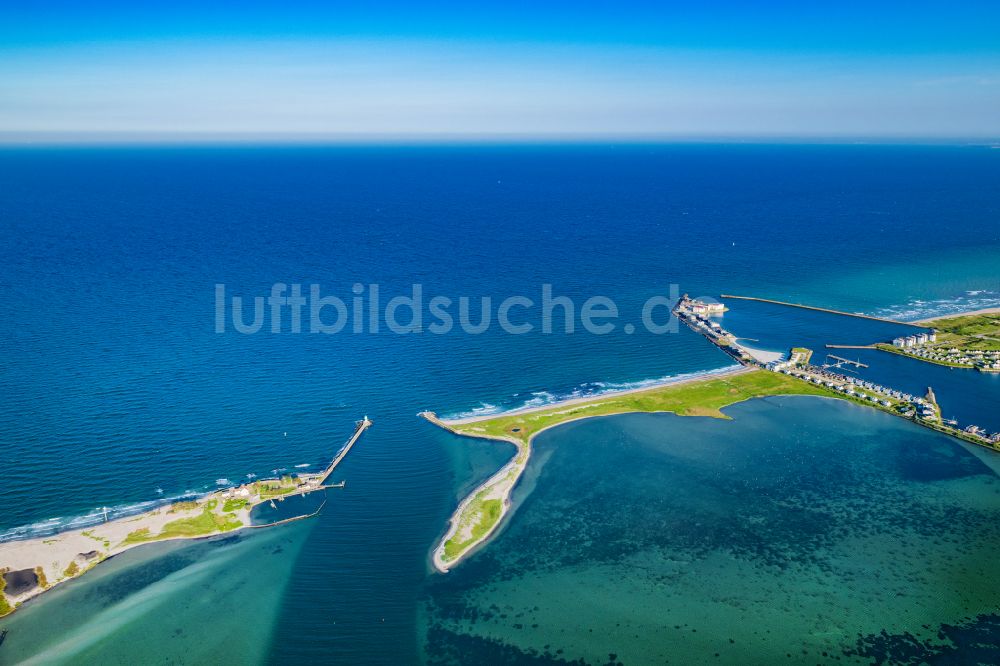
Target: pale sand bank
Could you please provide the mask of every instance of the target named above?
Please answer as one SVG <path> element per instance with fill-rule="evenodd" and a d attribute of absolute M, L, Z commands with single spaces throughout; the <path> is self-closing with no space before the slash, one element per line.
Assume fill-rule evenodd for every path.
<path fill-rule="evenodd" d="M 13 608 L 59 583 L 76 577 L 106 559 L 148 542 L 129 536 L 143 529 L 147 535 L 159 535 L 169 523 L 181 520 L 198 518 L 207 510 L 205 505 L 214 500 L 213 515 L 219 517 L 222 523 L 232 526 L 231 531 L 249 526 L 252 504 L 247 503 L 223 515 L 222 510 L 231 491 L 218 491 L 192 501 L 163 506 L 145 513 L 109 521 L 95 526 L 63 532 L 51 536 L 0 543 L 0 570 L 18 571 L 33 570 L 42 583 L 20 594 L 12 595 L 9 590 L 5 590 L 7 603 Z M 203 534 L 177 535 L 153 541 L 191 538 L 201 538 L 222 532 L 217 531 Z"/>
<path fill-rule="evenodd" d="M 1000 307 L 996 308 L 990 308 L 946 314 L 912 321 L 904 323 L 919 324 L 923 324 L 945 319 L 949 319 L 961 317 L 988 314 L 995 314 L 1000 313 Z"/>
<path fill-rule="evenodd" d="M 676 386 L 749 372 L 753 369 L 738 365 L 727 367 L 690 376 L 672 377 L 635 388 L 602 392 L 587 396 L 575 397 L 538 406 L 526 407 L 494 413 L 451 419 L 435 417 L 434 421 L 444 426 L 455 426 L 491 420 L 502 417 L 540 412 L 562 407 L 580 404 L 653 390 L 668 386 Z M 431 413 L 426 411 L 420 415 Z"/>
<path fill-rule="evenodd" d="M 110 521 L 94 526 L 31 539 L 0 542 L 0 574 L 7 572 L 24 572 L 28 578 L 32 573 L 39 583 L 26 590 L 0 590 L 0 615 L 10 612 L 23 602 L 42 593 L 58 583 L 75 578 L 102 561 L 137 546 L 160 541 L 205 538 L 249 528 L 274 526 L 312 516 L 319 512 L 286 519 L 267 525 L 252 525 L 250 515 L 254 507 L 265 502 L 278 501 L 338 486 L 325 486 L 326 480 L 372 423 L 366 416 L 356 424 L 354 433 L 326 468 L 320 473 L 285 476 L 279 479 L 261 479 L 240 486 L 218 490 L 189 501 L 180 501 L 139 514 Z"/>
<path fill-rule="evenodd" d="M 467 428 L 458 431 L 456 427 L 501 418 L 543 412 L 554 414 L 567 413 L 567 406 L 597 405 L 621 396 L 636 394 L 739 375 L 759 371 L 752 367 L 734 366 L 722 370 L 703 373 L 695 376 L 674 378 L 646 386 L 559 401 L 542 406 L 512 410 L 495 414 L 456 419 L 440 419 L 432 412 L 423 412 L 418 415 L 455 434 L 462 436 L 506 441 L 517 447 L 517 451 L 510 461 L 462 500 L 449 520 L 449 527 L 432 554 L 433 566 L 444 574 L 464 558 L 487 542 L 502 524 L 511 507 L 511 494 L 529 462 L 533 439 L 546 430 L 579 420 L 594 418 L 594 414 L 585 414 L 556 422 L 532 433 L 526 441 L 513 437 L 492 435 Z M 499 517 L 471 542 L 475 526 L 484 518 L 482 503 L 490 500 L 501 500 Z M 456 537 L 463 546 L 453 557 L 446 557 L 447 543 Z"/>
<path fill-rule="evenodd" d="M 181 501 L 135 515 L 108 521 L 97 525 L 32 539 L 0 542 L 0 572 L 32 570 L 40 583 L 18 595 L 4 589 L 5 601 L 12 609 L 61 582 L 77 577 L 102 561 L 138 546 L 161 541 L 205 538 L 253 527 L 250 516 L 252 509 L 262 503 L 310 493 L 323 489 L 323 475 L 313 474 L 279 480 L 263 480 L 210 493 L 188 501 Z"/>

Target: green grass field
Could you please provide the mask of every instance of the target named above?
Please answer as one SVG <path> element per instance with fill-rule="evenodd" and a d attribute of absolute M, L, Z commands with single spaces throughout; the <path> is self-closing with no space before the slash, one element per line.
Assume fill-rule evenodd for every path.
<path fill-rule="evenodd" d="M 575 419 L 631 412 L 671 412 L 681 415 L 727 418 L 719 409 L 752 398 L 776 395 L 814 395 L 840 397 L 832 391 L 783 374 L 759 370 L 748 373 L 651 389 L 619 396 L 598 396 L 590 401 L 569 406 L 555 406 L 550 409 L 523 414 L 516 414 L 452 427 L 454 431 L 463 435 L 511 438 L 527 443 L 534 434 L 546 428 Z"/>
<path fill-rule="evenodd" d="M 296 477 L 288 476 L 284 476 L 277 480 L 267 480 L 255 482 L 253 487 L 262 500 L 266 500 L 276 498 L 294 491 L 299 487 L 300 482 Z"/>
<path fill-rule="evenodd" d="M 463 521 L 476 521 L 472 528 L 468 537 L 458 541 L 458 534 L 466 530 L 467 525 L 463 523 L 456 532 L 456 536 L 446 542 L 443 557 L 444 561 L 452 561 L 470 546 L 480 540 L 500 519 L 502 505 L 500 499 L 485 499 L 485 490 L 467 506 L 461 517 Z"/>
<path fill-rule="evenodd" d="M 242 522 L 228 515 L 221 515 L 214 512 L 214 508 L 206 505 L 201 513 L 192 517 L 178 519 L 165 524 L 162 531 L 158 534 L 152 535 L 148 528 L 141 528 L 129 533 L 123 543 L 138 543 L 180 537 L 187 537 L 204 536 L 233 530 L 243 526 Z"/>
<path fill-rule="evenodd" d="M 3 616 L 11 612 L 14 609 L 9 605 L 4 592 L 6 584 L 2 574 L 6 572 L 6 569 L 0 569 L 0 616 Z"/>
<path fill-rule="evenodd" d="M 632 412 L 672 412 L 680 415 L 728 418 L 719 410 L 729 405 L 753 398 L 777 395 L 811 395 L 831 397 L 843 397 L 829 390 L 786 375 L 760 370 L 741 374 L 661 387 L 618 396 L 598 396 L 588 401 L 568 406 L 564 405 L 529 413 L 509 415 L 451 427 L 454 432 L 468 436 L 511 439 L 520 443 L 521 448 L 515 463 L 523 467 L 531 437 L 542 430 L 571 420 Z M 478 542 L 500 521 L 503 503 L 497 498 L 487 499 L 495 483 L 489 488 L 482 489 L 465 507 L 457 519 L 460 523 L 454 534 L 444 545 L 442 560 L 452 563 Z M 508 480 L 512 483 L 518 474 L 515 469 Z"/>
<path fill-rule="evenodd" d="M 990 313 L 978 315 L 969 315 L 936 319 L 923 325 L 938 329 L 938 341 L 932 346 L 940 348 L 946 348 L 954 347 L 965 350 L 982 350 L 987 351 L 1000 350 L 1000 313 Z"/>
<path fill-rule="evenodd" d="M 246 506 L 248 502 L 246 499 L 240 498 L 231 498 L 226 500 L 222 509 L 224 513 L 229 513 L 234 512 Z"/>

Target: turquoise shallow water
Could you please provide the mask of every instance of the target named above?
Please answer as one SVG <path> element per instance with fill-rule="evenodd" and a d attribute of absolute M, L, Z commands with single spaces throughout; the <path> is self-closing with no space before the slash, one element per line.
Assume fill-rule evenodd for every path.
<path fill-rule="evenodd" d="M 829 399 L 789 397 L 750 401 L 726 409 L 732 421 L 662 415 L 627 415 L 574 423 L 539 436 L 526 483 L 516 492 L 516 515 L 496 541 L 448 575 L 430 579 L 424 600 L 425 654 L 431 663 L 582 661 L 588 663 L 870 663 L 877 655 L 897 660 L 965 657 L 976 629 L 989 661 L 1000 659 L 1000 644 L 983 615 L 997 611 L 1000 581 L 994 574 L 995 551 L 1000 538 L 1000 477 L 961 444 L 875 411 Z M 942 625 L 956 625 L 950 639 Z"/>
<path fill-rule="evenodd" d="M 0 663 L 63 664 L 243 663 L 258 663 L 265 659 L 292 565 L 314 524 L 298 521 L 281 530 L 264 530 L 194 542 L 175 542 L 134 549 L 108 560 L 86 576 L 55 588 L 4 622 L 11 634 L 0 655 Z"/>
<path fill-rule="evenodd" d="M 147 636 L 159 662 L 215 662 L 214 641 L 175 640 L 158 628 L 222 637 L 245 662 L 416 662 L 427 640 L 420 598 L 430 576 L 427 557 L 460 496 L 503 462 L 505 447 L 457 440 L 414 417 L 423 408 L 453 414 L 534 404 L 725 366 L 729 359 L 683 326 L 677 334 L 543 335 L 398 335 L 215 334 L 214 284 L 244 296 L 266 295 L 274 282 L 315 284 L 345 297 L 355 282 L 380 284 L 386 298 L 421 282 L 427 294 L 538 298 L 542 282 L 579 302 L 596 294 L 613 297 L 630 324 L 647 296 L 668 293 L 671 282 L 693 295 L 749 293 L 842 308 L 911 315 L 1000 304 L 999 151 L 960 146 L 641 146 L 0 150 L 0 510 L 0 540 L 101 521 L 101 506 L 120 516 L 165 499 L 258 475 L 326 463 L 365 412 L 377 424 L 348 456 L 339 476 L 349 482 L 311 523 L 293 530 L 302 543 L 271 555 L 253 539 L 219 545 L 149 546 L 118 561 L 40 599 L 1 624 L 11 628 L 0 661 L 42 653 L 107 614 L 96 643 L 77 661 L 115 663 L 134 661 L 136 636 Z M 957 378 L 934 388 L 964 422 L 997 414 L 992 392 L 963 387 Z M 181 604 L 162 577 L 200 566 L 209 562 L 199 586 L 221 585 L 200 604 Z M 751 332 L 769 319 L 733 309 L 732 319 Z M 922 377 L 901 367 L 887 370 L 922 391 Z M 814 338 L 847 341 L 838 323 Z M 150 562 L 142 577 L 125 575 L 132 560 Z"/>

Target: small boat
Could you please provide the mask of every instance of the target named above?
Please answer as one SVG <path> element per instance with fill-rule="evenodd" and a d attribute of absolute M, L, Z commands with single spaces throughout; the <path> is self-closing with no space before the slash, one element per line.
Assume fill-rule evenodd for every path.
<path fill-rule="evenodd" d="M 2 645 L 5 640 L 8 633 L 8 629 L 2 629 L 4 630 L 0 630 L 0 645 Z"/>

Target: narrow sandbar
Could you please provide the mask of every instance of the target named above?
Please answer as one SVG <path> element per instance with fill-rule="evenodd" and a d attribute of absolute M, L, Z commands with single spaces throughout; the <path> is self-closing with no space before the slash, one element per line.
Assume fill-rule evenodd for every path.
<path fill-rule="evenodd" d="M 685 416 L 703 416 L 726 418 L 720 408 L 752 398 L 774 395 L 813 395 L 840 397 L 831 390 L 785 375 L 737 365 L 731 371 L 686 379 L 657 386 L 574 399 L 541 407 L 517 410 L 501 414 L 449 420 L 438 419 L 432 411 L 419 414 L 434 424 L 462 436 L 507 441 L 518 447 L 514 457 L 460 503 L 450 520 L 448 529 L 432 554 L 433 565 L 441 572 L 446 572 L 476 548 L 486 543 L 499 527 L 510 508 L 512 491 L 521 477 L 530 458 L 532 442 L 535 436 L 548 429 L 577 420 L 633 412 L 670 412 Z"/>

